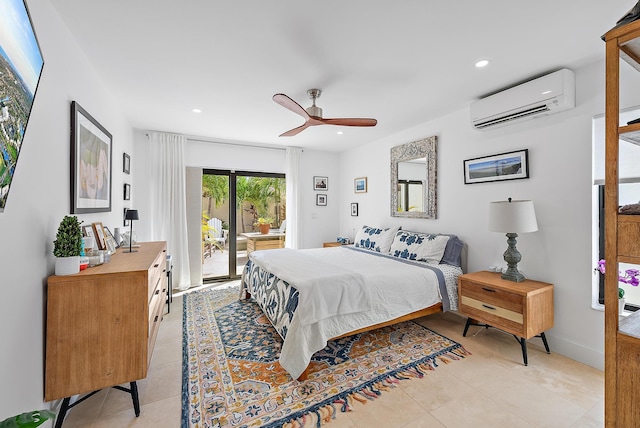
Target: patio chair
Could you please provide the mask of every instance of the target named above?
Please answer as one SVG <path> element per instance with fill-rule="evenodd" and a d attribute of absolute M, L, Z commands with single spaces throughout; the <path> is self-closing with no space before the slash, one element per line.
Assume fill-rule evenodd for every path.
<path fill-rule="evenodd" d="M 209 233 L 209 239 L 213 244 L 212 249 L 215 253 L 216 247 L 223 251 L 226 245 L 228 230 L 222 229 L 222 220 L 216 218 L 212 218 L 207 222 L 210 228 Z"/>

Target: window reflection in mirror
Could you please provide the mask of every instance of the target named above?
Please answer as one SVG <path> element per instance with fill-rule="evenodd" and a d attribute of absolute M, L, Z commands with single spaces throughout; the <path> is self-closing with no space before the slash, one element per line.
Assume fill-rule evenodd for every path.
<path fill-rule="evenodd" d="M 398 217 L 431 218 L 436 218 L 436 135 L 425 139 L 416 141 L 391 148 L 391 215 Z"/>

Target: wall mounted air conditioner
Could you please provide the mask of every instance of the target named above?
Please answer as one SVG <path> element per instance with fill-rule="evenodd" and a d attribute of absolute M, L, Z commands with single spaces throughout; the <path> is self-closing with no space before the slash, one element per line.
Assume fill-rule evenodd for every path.
<path fill-rule="evenodd" d="M 557 71 L 521 84 L 473 102 L 470 106 L 471 123 L 476 130 L 485 130 L 516 123 L 522 121 L 567 110 L 575 107 L 575 84 L 573 71 L 566 69 Z"/>

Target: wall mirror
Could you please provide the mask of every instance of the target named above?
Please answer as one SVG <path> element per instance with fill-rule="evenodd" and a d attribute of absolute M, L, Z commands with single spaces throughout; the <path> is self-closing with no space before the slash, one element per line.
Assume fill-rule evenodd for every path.
<path fill-rule="evenodd" d="M 437 136 L 432 136 L 427 138 L 397 146 L 391 148 L 391 215 L 395 217 L 420 218 L 436 218 L 436 150 Z"/>

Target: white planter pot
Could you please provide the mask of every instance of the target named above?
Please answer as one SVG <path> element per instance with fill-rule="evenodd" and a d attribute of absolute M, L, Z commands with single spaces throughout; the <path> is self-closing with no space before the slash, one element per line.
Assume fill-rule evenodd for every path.
<path fill-rule="evenodd" d="M 71 257 L 56 257 L 55 262 L 55 275 L 69 275 L 78 273 L 80 270 L 80 256 L 73 256 Z"/>
<path fill-rule="evenodd" d="M 618 301 L 619 316 L 620 315 L 622 315 L 624 310 L 625 304 L 626 302 L 624 298 L 620 298 Z"/>

